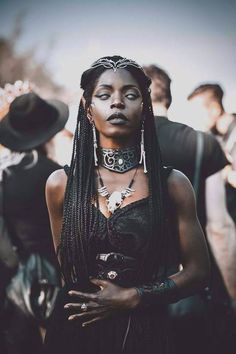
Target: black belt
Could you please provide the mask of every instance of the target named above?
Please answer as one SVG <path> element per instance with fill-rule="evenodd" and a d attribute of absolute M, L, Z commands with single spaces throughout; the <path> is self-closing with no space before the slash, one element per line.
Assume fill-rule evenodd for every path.
<path fill-rule="evenodd" d="M 108 264 L 111 266 L 130 266 L 135 267 L 137 263 L 135 258 L 127 256 L 124 255 L 119 253 L 112 252 L 110 253 L 105 253 L 97 254 L 96 259 L 101 264 Z"/>
<path fill-rule="evenodd" d="M 96 273 L 96 277 L 100 279 L 114 281 L 121 284 L 125 285 L 126 283 L 129 284 L 134 281 L 137 267 L 137 261 L 135 258 L 124 255 L 119 253 L 112 252 L 110 253 L 105 253 L 97 254 L 96 259 L 97 269 Z"/>

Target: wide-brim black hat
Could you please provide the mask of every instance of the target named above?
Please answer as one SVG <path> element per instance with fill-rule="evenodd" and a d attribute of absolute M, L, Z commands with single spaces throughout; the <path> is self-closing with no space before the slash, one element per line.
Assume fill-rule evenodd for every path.
<path fill-rule="evenodd" d="M 0 144 L 14 151 L 24 151 L 32 149 L 44 144 L 49 140 L 57 133 L 64 128 L 69 116 L 69 110 L 66 104 L 56 99 L 44 100 L 32 91 L 31 93 L 25 94 L 18 97 L 11 103 L 8 114 L 0 121 Z"/>

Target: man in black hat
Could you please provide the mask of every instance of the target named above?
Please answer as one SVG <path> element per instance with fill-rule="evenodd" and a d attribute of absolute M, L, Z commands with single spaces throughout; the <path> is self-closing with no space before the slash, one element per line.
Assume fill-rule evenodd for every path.
<path fill-rule="evenodd" d="M 0 161 L 0 169 L 2 173 L 3 199 L 3 216 L 8 229 L 12 244 L 16 247 L 20 260 L 26 262 L 33 253 L 39 255 L 55 266 L 56 264 L 44 191 L 47 178 L 54 170 L 62 167 L 47 157 L 45 146 L 57 133 L 63 129 L 67 121 L 69 113 L 67 105 L 58 100 L 45 100 L 32 92 L 17 97 L 10 105 L 9 112 L 0 122 L 0 143 L 10 150 L 9 155 Z M 1 321 L 5 335 L 6 352 L 24 354 L 39 353 L 42 341 L 38 326 L 33 318 L 27 318 L 15 304 L 11 304 L 6 311 Z"/>

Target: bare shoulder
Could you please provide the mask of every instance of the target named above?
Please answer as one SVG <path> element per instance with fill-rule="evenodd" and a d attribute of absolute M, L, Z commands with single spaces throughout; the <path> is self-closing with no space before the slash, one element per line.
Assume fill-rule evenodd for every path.
<path fill-rule="evenodd" d="M 48 178 L 46 184 L 46 194 L 48 200 L 48 198 L 52 199 L 57 200 L 62 200 L 64 197 L 66 186 L 67 180 L 67 176 L 64 170 L 62 169 L 61 169 L 54 171 Z"/>
<path fill-rule="evenodd" d="M 175 204 L 185 203 L 189 201 L 190 200 L 194 200 L 194 193 L 193 188 L 190 181 L 189 180 L 183 173 L 178 170 L 173 169 L 167 181 L 169 195 L 172 200 Z"/>
<path fill-rule="evenodd" d="M 67 176 L 64 170 L 62 169 L 60 169 L 55 171 L 48 177 L 46 185 L 47 185 L 47 189 L 50 189 L 57 190 L 64 187 L 65 188 L 67 181 Z"/>
<path fill-rule="evenodd" d="M 67 181 L 67 176 L 63 169 L 61 169 L 53 172 L 49 177 L 46 184 L 46 199 L 49 215 L 52 233 L 54 246 L 56 250 L 60 242 L 60 238 L 62 223 L 64 198 Z"/>

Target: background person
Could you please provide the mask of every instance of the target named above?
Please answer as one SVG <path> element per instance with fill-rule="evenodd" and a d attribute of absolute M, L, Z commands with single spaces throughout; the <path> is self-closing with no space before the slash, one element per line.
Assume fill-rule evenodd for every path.
<path fill-rule="evenodd" d="M 203 292 L 200 297 L 190 298 L 170 308 L 179 314 L 173 320 L 177 352 L 188 353 L 192 343 L 197 343 L 190 349 L 193 353 L 221 352 L 223 348 L 229 348 L 231 342 L 227 334 L 219 336 L 215 328 L 216 316 L 221 317 L 222 322 L 228 322 L 230 302 L 230 285 L 235 278 L 234 273 L 235 249 L 234 245 L 236 237 L 235 227 L 226 207 L 224 183 L 222 177 L 222 171 L 229 163 L 225 156 L 220 145 L 215 137 L 206 133 L 201 133 L 203 148 L 201 165 L 199 171 L 199 177 L 197 199 L 197 211 L 200 222 L 205 232 L 212 256 L 210 291 Z M 164 164 L 169 165 L 184 172 L 193 184 L 195 184 L 196 154 L 198 136 L 199 132 L 184 124 L 174 122 L 168 119 L 168 111 L 172 102 L 171 85 L 171 80 L 166 71 L 156 65 L 144 66 L 145 73 L 152 79 L 151 88 L 151 94 L 157 134 Z"/>
<path fill-rule="evenodd" d="M 199 119 L 202 119 L 205 126 L 205 130 L 210 132 L 216 136 L 225 152 L 230 162 L 230 164 L 225 171 L 227 206 L 230 214 L 236 225 L 236 114 L 226 112 L 224 108 L 223 101 L 224 93 L 222 88 L 219 84 L 211 83 L 207 83 L 200 85 L 193 90 L 188 97 L 188 101 L 196 108 L 199 115 Z"/>
<path fill-rule="evenodd" d="M 3 186 L 3 215 L 13 244 L 16 248 L 21 262 L 26 262 L 32 254 L 38 254 L 56 267 L 57 263 L 54 253 L 50 227 L 44 192 L 47 178 L 54 171 L 61 167 L 46 156 L 45 144 L 63 129 L 68 117 L 68 106 L 59 100 L 44 100 L 36 94 L 32 92 L 17 97 L 10 105 L 9 111 L 0 123 L 0 143 L 8 149 L 8 153 L 0 162 L 0 166 L 2 170 Z M 38 326 L 35 321 L 24 314 L 21 309 L 9 302 L 8 307 L 4 314 L 2 322 L 7 354 L 24 354 L 41 353 L 42 341 Z"/>

